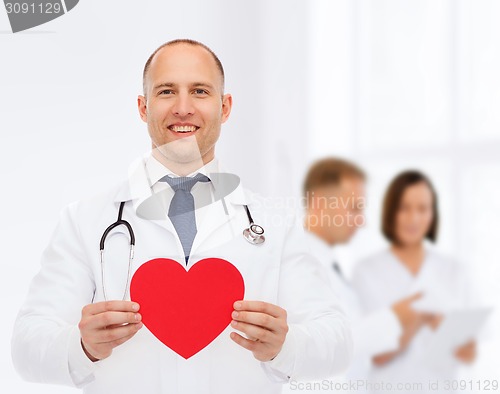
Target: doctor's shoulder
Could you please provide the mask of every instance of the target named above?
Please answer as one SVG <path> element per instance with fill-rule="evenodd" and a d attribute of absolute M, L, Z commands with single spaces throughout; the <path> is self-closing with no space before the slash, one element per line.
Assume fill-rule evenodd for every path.
<path fill-rule="evenodd" d="M 428 255 L 430 262 L 434 264 L 437 274 L 451 287 L 449 291 L 454 291 L 457 298 L 465 306 L 483 306 L 489 304 L 484 288 L 481 284 L 481 277 L 479 271 L 475 265 L 476 261 L 469 261 L 442 251 L 434 247 L 427 249 Z"/>
<path fill-rule="evenodd" d="M 351 284 L 358 294 L 364 294 L 368 297 L 371 292 L 380 291 L 385 285 L 385 281 L 376 280 L 380 277 L 381 273 L 385 273 L 394 260 L 394 258 L 389 248 L 385 248 L 362 258 L 356 262 L 355 262 L 351 278 Z"/>
<path fill-rule="evenodd" d="M 457 257 L 442 251 L 437 248 L 433 245 L 426 245 L 426 252 L 428 261 L 435 265 L 437 269 L 441 271 L 443 275 L 450 278 L 455 277 L 471 276 L 471 269 L 469 264 Z"/>
<path fill-rule="evenodd" d="M 61 209 L 60 217 L 70 216 L 76 225 L 84 221 L 88 221 L 92 218 L 101 218 L 104 216 L 109 216 L 110 208 L 115 208 L 115 200 L 123 194 L 128 189 L 127 181 L 122 181 L 116 183 L 104 191 L 97 192 L 89 196 L 70 202 Z"/>
<path fill-rule="evenodd" d="M 289 229 L 297 226 L 302 229 L 298 211 L 295 206 L 296 202 L 294 198 L 290 198 L 278 196 L 266 196 L 250 190 L 246 188 L 243 188 L 246 201 L 252 213 L 253 218 L 256 223 L 260 222 L 265 227 L 279 229 Z"/>
<path fill-rule="evenodd" d="M 355 263 L 353 270 L 353 280 L 358 277 L 369 275 L 379 272 L 385 268 L 390 260 L 394 258 L 389 248 L 385 248 L 362 258 Z"/>
<path fill-rule="evenodd" d="M 275 261 L 287 262 L 291 261 L 293 255 L 311 255 L 304 232 L 302 223 L 295 209 L 294 204 L 295 199 L 276 196 L 267 196 L 244 189 L 246 201 L 254 223 L 260 226 L 264 231 L 265 242 L 263 244 L 262 252 L 270 253 L 279 259 Z M 244 207 L 241 207 L 242 215 L 246 216 Z"/>

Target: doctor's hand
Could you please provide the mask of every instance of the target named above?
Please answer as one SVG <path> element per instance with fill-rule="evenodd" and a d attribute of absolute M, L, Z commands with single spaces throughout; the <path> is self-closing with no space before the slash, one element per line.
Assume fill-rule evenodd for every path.
<path fill-rule="evenodd" d="M 413 309 L 412 303 L 421 298 L 423 293 L 416 293 L 399 301 L 392 305 L 392 310 L 399 320 L 402 330 L 402 334 L 400 338 L 400 349 L 405 349 L 409 344 L 424 322 L 424 318 L 423 314 Z"/>
<path fill-rule="evenodd" d="M 279 353 L 283 345 L 288 329 L 286 310 L 276 305 L 260 301 L 248 301 L 242 300 L 234 303 L 231 326 L 247 335 L 248 339 L 233 331 L 230 336 L 232 340 L 241 346 L 253 352 L 255 358 L 261 361 L 270 361 Z"/>
<path fill-rule="evenodd" d="M 472 340 L 461 346 L 456 349 L 454 354 L 456 358 L 460 361 L 464 363 L 469 364 L 473 363 L 476 358 L 477 354 L 476 341 Z"/>
<path fill-rule="evenodd" d="M 419 330 L 426 321 L 426 315 L 413 309 L 412 303 L 421 298 L 423 293 L 417 293 L 398 301 L 392 305 L 392 311 L 397 317 L 400 323 L 402 331 L 399 341 L 399 347 L 397 350 L 376 355 L 372 359 L 373 364 L 377 366 L 382 366 L 392 361 L 406 349 Z"/>
<path fill-rule="evenodd" d="M 137 312 L 139 309 L 139 303 L 128 301 L 105 301 L 87 305 L 82 310 L 82 317 L 78 325 L 80 331 L 82 348 L 89 359 L 94 362 L 109 357 L 113 349 L 133 337 L 143 325 L 141 321 L 141 315 Z"/>
<path fill-rule="evenodd" d="M 444 316 L 440 314 L 428 313 L 424 313 L 424 318 L 425 324 L 427 324 L 433 331 L 437 330 L 444 318 Z"/>

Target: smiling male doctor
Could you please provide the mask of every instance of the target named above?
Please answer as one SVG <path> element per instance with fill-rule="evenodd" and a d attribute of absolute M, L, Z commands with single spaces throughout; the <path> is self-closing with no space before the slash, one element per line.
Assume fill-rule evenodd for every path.
<path fill-rule="evenodd" d="M 324 277 L 321 265 L 310 256 L 304 245 L 301 225 L 282 208 L 271 208 L 262 197 L 243 190 L 241 185 L 222 199 L 206 205 L 207 197 L 220 193 L 221 185 L 213 175 L 220 171 L 214 152 L 221 128 L 231 113 L 232 96 L 224 93 L 224 73 L 220 61 L 208 47 L 196 41 L 176 40 L 163 45 L 151 55 L 144 68 L 144 95 L 138 98 L 139 115 L 147 124 L 153 150 L 134 170 L 134 181 L 124 182 L 108 192 L 90 199 L 71 204 L 63 210 L 58 225 L 42 258 L 40 271 L 33 280 L 26 300 L 16 320 L 12 341 L 12 354 L 15 367 L 25 380 L 81 387 L 85 393 L 215 393 L 264 394 L 279 393 L 283 382 L 291 379 L 319 379 L 345 369 L 350 359 L 351 341 L 347 323 Z M 125 279 L 126 257 L 116 258 L 107 250 L 119 245 L 126 248 L 123 235 L 110 239 L 106 252 L 108 271 L 105 284 L 110 301 L 105 301 L 98 254 L 99 240 L 104 229 L 115 220 L 121 201 L 125 202 L 123 216 L 133 227 L 137 237 L 133 272 L 153 257 L 172 258 L 188 270 L 204 258 L 215 257 L 230 261 L 242 275 L 245 286 L 244 300 L 235 301 L 230 324 L 211 343 L 188 359 L 182 357 L 157 339 L 142 322 L 141 305 L 131 301 L 120 301 Z M 240 235 L 249 222 L 243 205 L 248 205 L 255 220 L 266 229 L 266 242 L 253 246 Z M 191 223 L 179 223 L 172 214 L 179 202 L 176 179 L 190 188 L 182 191 L 181 205 L 192 198 L 195 209 Z M 162 218 L 146 217 L 144 207 L 149 203 L 147 212 L 162 212 Z M 201 311 L 191 310 L 191 318 L 196 321 Z M 149 187 L 141 190 L 140 184 L 149 181 Z"/>

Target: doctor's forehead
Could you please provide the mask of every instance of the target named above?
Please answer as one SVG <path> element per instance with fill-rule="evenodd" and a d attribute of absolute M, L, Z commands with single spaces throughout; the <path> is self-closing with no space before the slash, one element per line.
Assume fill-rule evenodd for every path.
<path fill-rule="evenodd" d="M 204 83 L 213 85 L 216 88 L 222 90 L 223 82 L 223 77 L 219 68 L 211 53 L 202 47 L 196 45 L 181 43 L 167 46 L 158 51 L 150 63 L 147 75 L 148 84 L 150 89 L 159 84 L 168 84 L 183 85 L 200 84 Z"/>

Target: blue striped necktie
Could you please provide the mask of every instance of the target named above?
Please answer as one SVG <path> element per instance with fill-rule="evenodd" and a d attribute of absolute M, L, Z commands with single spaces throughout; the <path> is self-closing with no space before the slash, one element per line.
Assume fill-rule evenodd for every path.
<path fill-rule="evenodd" d="M 207 176 L 198 173 L 193 177 L 178 177 L 174 178 L 167 175 L 159 180 L 168 183 L 175 192 L 170 204 L 168 215 L 178 235 L 182 245 L 185 257 L 186 264 L 187 264 L 195 236 L 197 232 L 194 199 L 190 189 L 198 182 L 209 182 L 210 180 Z"/>

